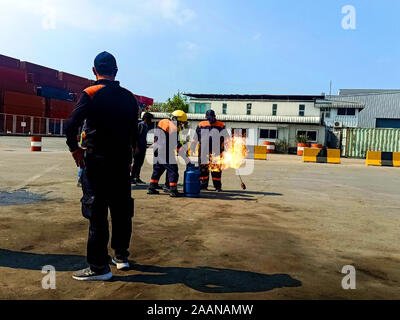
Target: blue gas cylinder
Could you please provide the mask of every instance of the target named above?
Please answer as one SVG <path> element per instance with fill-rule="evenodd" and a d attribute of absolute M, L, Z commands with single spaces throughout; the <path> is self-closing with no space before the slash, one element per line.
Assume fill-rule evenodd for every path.
<path fill-rule="evenodd" d="M 201 187 L 200 182 L 200 169 L 195 167 L 193 164 L 189 164 L 184 174 L 184 193 L 185 197 L 196 198 L 198 198 L 200 194 Z"/>

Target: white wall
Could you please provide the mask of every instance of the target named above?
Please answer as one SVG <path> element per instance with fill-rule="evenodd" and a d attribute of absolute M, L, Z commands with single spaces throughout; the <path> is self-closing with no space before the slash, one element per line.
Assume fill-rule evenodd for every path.
<path fill-rule="evenodd" d="M 310 130 L 317 131 L 317 141 L 314 143 L 325 144 L 325 127 L 318 125 L 287 124 L 261 123 L 237 122 L 225 122 L 225 125 L 229 133 L 230 133 L 232 129 L 251 129 L 253 130 L 248 130 L 249 134 L 249 140 L 251 144 L 258 145 L 263 145 L 265 141 L 276 142 L 282 140 L 288 142 L 290 147 L 294 147 L 298 144 L 296 142 L 297 130 Z M 260 129 L 274 129 L 278 130 L 278 139 L 260 139 Z M 197 126 L 200 121 L 190 121 L 190 128 L 195 130 Z"/>
<path fill-rule="evenodd" d="M 338 111 L 338 109 L 331 109 L 330 112 L 330 117 L 325 117 L 325 121 L 324 119 L 325 124 L 329 127 L 334 127 L 334 123 L 338 121 L 342 123 L 343 127 L 354 128 L 358 127 L 359 121 L 359 111 L 357 108 L 355 111 L 355 116 L 349 116 L 337 115 Z"/>
<path fill-rule="evenodd" d="M 305 105 L 305 116 L 320 116 L 320 109 L 315 107 L 314 102 L 303 102 L 295 101 L 293 102 L 281 101 L 222 101 L 190 100 L 191 103 L 211 103 L 211 108 L 215 111 L 217 115 L 222 113 L 222 107 L 224 103 L 227 104 L 227 115 L 247 115 L 247 104 L 251 102 L 252 106 L 251 115 L 263 115 L 272 116 L 273 104 L 278 104 L 277 113 L 278 116 L 299 116 L 299 104 Z"/>

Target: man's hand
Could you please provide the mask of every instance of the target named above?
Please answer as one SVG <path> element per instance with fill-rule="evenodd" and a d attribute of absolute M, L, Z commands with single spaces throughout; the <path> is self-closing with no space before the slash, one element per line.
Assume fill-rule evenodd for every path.
<path fill-rule="evenodd" d="M 80 148 L 78 148 L 78 149 L 73 152 L 72 151 L 72 156 L 74 159 L 77 166 L 78 167 L 83 168 L 84 166 L 84 149 Z"/>

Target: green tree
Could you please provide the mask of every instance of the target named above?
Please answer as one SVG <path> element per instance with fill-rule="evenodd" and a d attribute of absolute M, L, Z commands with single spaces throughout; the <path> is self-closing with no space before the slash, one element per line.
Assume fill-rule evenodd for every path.
<path fill-rule="evenodd" d="M 189 105 L 185 97 L 183 97 L 179 92 L 173 96 L 171 100 L 171 98 L 169 98 L 166 104 L 169 111 L 170 112 L 172 112 L 176 110 L 183 110 L 184 112 L 188 112 L 189 110 Z"/>
<path fill-rule="evenodd" d="M 189 110 L 189 104 L 187 101 L 187 99 L 178 92 L 179 93 L 175 94 L 172 98 L 168 98 L 167 102 L 166 103 L 160 102 L 155 102 L 149 109 L 150 112 L 160 112 L 171 113 L 175 111 L 176 110 L 182 110 L 186 112 L 190 111 Z"/>

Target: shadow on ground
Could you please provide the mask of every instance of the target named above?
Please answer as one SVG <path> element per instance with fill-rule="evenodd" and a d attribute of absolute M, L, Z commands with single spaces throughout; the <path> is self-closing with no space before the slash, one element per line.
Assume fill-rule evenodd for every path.
<path fill-rule="evenodd" d="M 142 265 L 132 263 L 131 270 L 147 274 L 139 274 L 123 276 L 114 276 L 112 282 L 122 282 L 141 283 L 157 285 L 164 285 L 183 284 L 195 290 L 205 293 L 245 293 L 269 291 L 277 288 L 290 287 L 300 287 L 303 283 L 286 274 L 280 274 L 268 275 L 245 271 L 206 267 L 187 268 L 181 267 L 165 267 Z M 46 265 L 51 265 L 55 267 L 56 271 L 74 271 L 86 267 L 86 260 L 84 256 L 72 255 L 50 254 L 41 254 L 11 251 L 10 250 L 0 249 L 0 267 L 4 267 L 17 269 L 40 270 Z"/>
<path fill-rule="evenodd" d="M 235 200 L 256 201 L 258 200 L 257 196 L 283 196 L 283 194 L 277 193 L 260 192 L 256 191 L 242 190 L 230 190 L 228 191 L 224 191 L 219 193 L 217 192 L 208 191 L 206 192 L 202 192 L 200 196 L 202 198 L 208 199 L 229 200 Z"/>

